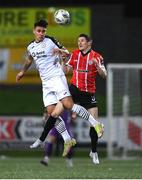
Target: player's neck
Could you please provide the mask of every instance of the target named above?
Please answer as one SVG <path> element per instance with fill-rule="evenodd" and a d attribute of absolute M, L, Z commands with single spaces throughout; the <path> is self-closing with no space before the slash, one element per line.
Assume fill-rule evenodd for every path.
<path fill-rule="evenodd" d="M 86 54 L 91 51 L 91 47 L 86 48 L 88 49 L 82 50 L 83 55 L 84 54 Z"/>
<path fill-rule="evenodd" d="M 38 43 L 42 42 L 44 39 L 44 38 L 40 40 L 35 38 L 35 42 Z"/>

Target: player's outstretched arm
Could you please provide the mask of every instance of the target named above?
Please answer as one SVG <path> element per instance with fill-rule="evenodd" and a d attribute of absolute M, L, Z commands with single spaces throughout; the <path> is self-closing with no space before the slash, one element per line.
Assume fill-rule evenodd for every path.
<path fill-rule="evenodd" d="M 22 69 L 21 70 L 16 76 L 16 82 L 20 81 L 20 79 L 22 79 L 25 73 L 28 69 L 32 63 L 33 59 L 30 55 L 25 62 Z"/>

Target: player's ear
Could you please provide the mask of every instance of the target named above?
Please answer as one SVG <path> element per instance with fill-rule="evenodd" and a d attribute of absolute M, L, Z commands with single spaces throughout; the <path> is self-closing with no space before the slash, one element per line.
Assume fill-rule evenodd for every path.
<path fill-rule="evenodd" d="M 92 44 L 92 40 L 90 40 L 89 42 L 88 40 L 88 45 L 91 46 Z"/>
<path fill-rule="evenodd" d="M 35 34 L 35 29 L 33 29 L 33 34 Z"/>

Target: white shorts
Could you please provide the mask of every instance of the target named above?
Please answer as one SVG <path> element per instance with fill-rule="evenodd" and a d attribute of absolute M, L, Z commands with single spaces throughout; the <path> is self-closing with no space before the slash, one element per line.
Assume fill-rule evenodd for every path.
<path fill-rule="evenodd" d="M 67 81 L 65 76 L 56 76 L 54 77 L 49 79 L 49 80 L 42 82 L 43 98 L 44 106 L 46 107 L 50 105 L 55 104 L 60 100 L 64 98 L 64 97 L 71 96 L 68 86 Z"/>

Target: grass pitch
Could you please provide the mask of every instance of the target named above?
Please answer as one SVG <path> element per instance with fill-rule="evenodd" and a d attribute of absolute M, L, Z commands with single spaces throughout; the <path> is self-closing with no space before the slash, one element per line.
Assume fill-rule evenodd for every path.
<path fill-rule="evenodd" d="M 100 165 L 94 165 L 89 157 L 83 158 L 74 158 L 73 160 L 74 164 L 74 168 L 68 168 L 67 169 L 65 160 L 66 159 L 57 157 L 51 159 L 49 166 L 44 166 L 40 164 L 40 158 L 31 158 L 27 157 L 22 158 L 18 157 L 15 158 L 11 157 L 12 158 L 1 159 L 0 162 L 0 178 L 3 179 L 65 179 L 63 178 L 70 179 L 77 178 L 84 179 L 103 179 L 101 178 L 108 179 L 106 178 L 113 179 L 117 178 L 122 179 L 133 179 L 142 178 L 142 160 L 109 161 L 105 159 L 100 159 Z"/>

